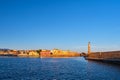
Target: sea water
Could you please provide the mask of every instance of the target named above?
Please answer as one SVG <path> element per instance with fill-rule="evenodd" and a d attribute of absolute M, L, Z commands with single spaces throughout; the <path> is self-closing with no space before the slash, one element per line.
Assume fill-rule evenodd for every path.
<path fill-rule="evenodd" d="M 120 66 L 118 65 L 107 63 L 92 61 L 85 60 L 85 59 L 81 57 L 67 58 L 27 58 L 9 57 L 0 57 L 0 80 L 120 80 Z"/>

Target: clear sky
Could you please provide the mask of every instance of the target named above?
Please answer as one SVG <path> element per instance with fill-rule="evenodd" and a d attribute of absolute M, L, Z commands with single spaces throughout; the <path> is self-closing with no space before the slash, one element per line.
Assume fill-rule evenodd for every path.
<path fill-rule="evenodd" d="M 97 51 L 102 50 L 100 51 L 115 50 L 120 50 L 120 0 L 0 0 L 0 48 L 21 49 L 51 49 L 56 48 L 63 49 L 67 49 L 79 51 L 87 51 L 87 46 L 89 40 L 91 43 L 92 49 L 93 51 Z"/>

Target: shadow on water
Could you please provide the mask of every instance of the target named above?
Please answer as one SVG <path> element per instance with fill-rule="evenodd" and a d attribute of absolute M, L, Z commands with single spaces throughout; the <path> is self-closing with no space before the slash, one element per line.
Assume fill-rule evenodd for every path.
<path fill-rule="evenodd" d="M 93 63 L 101 65 L 110 66 L 112 66 L 120 68 L 120 64 L 112 62 L 102 61 L 96 61 L 92 60 L 88 60 L 87 59 L 88 63 Z"/>
<path fill-rule="evenodd" d="M 98 61 L 86 60 L 87 61 L 86 68 L 86 74 L 88 77 L 88 79 L 99 80 L 120 80 L 119 73 L 120 75 L 120 65 L 111 63 L 103 62 Z"/>

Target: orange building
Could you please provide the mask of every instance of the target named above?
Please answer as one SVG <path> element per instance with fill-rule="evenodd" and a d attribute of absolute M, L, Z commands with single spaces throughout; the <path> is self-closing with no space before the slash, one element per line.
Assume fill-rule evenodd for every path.
<path fill-rule="evenodd" d="M 43 50 L 40 52 L 40 56 L 43 57 L 50 57 L 52 54 L 50 50 Z"/>

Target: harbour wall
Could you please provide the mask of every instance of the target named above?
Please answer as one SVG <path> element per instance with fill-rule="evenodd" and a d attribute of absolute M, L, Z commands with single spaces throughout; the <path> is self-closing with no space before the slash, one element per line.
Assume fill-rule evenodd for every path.
<path fill-rule="evenodd" d="M 120 59 L 120 51 L 110 51 L 106 52 L 93 52 L 88 55 L 88 58 L 95 58 L 98 59 L 96 58 L 101 59 Z"/>

